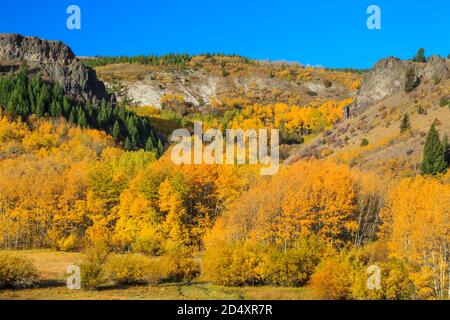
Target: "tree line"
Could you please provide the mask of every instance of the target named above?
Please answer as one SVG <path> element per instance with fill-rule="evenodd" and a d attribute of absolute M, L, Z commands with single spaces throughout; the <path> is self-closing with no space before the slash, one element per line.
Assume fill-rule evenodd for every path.
<path fill-rule="evenodd" d="M 171 53 L 163 55 L 157 55 L 153 54 L 149 55 L 125 56 L 99 56 L 92 58 L 88 58 L 82 59 L 82 63 L 90 67 L 94 67 L 103 66 L 111 64 L 121 64 L 123 63 L 138 64 L 156 66 L 173 66 L 183 68 L 191 61 L 192 57 L 193 56 L 187 53 L 182 54 L 176 53 Z M 251 63 L 251 59 L 234 54 L 215 53 L 217 54 L 205 53 L 207 54 L 199 54 L 205 58 L 224 57 L 234 58 L 238 57 L 245 63 Z"/>
<path fill-rule="evenodd" d="M 49 116 L 54 117 L 63 117 L 71 123 L 83 128 L 92 128 L 102 130 L 113 136 L 116 141 L 123 143 L 126 150 L 135 150 L 143 148 L 148 151 L 153 151 L 158 156 L 164 152 L 163 142 L 156 135 L 147 117 L 140 117 L 123 106 L 115 106 L 103 99 L 99 106 L 94 107 L 89 99 L 77 101 L 64 94 L 61 86 L 57 83 L 51 83 L 44 81 L 38 76 L 30 77 L 26 67 L 22 67 L 18 73 L 0 77 L 0 106 L 10 113 L 25 119 L 31 114 L 35 114 L 39 117 Z"/>

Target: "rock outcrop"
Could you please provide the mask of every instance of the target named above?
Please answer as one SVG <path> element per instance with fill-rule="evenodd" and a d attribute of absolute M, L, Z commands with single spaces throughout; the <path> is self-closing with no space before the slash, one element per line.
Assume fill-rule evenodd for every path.
<path fill-rule="evenodd" d="M 388 97 L 405 90 L 406 74 L 409 69 L 413 68 L 416 76 L 421 82 L 447 79 L 450 75 L 448 61 L 440 56 L 431 56 L 426 63 L 418 63 L 410 61 L 404 61 L 397 58 L 391 57 L 383 59 L 376 63 L 373 69 L 366 74 L 361 87 L 357 95 L 356 101 L 350 112 L 352 116 L 360 114 L 374 104 Z"/>
<path fill-rule="evenodd" d="M 60 41 L 49 41 L 40 39 L 36 37 L 26 37 L 15 34 L 0 34 L 0 72 L 8 72 L 18 70 L 20 66 L 25 63 L 33 73 L 39 73 L 44 80 L 58 83 L 62 88 L 65 94 L 69 95 L 77 99 L 92 99 L 95 104 L 103 98 L 110 99 L 110 95 L 108 94 L 104 85 L 97 77 L 95 71 L 82 64 L 76 57 L 70 48 Z"/>

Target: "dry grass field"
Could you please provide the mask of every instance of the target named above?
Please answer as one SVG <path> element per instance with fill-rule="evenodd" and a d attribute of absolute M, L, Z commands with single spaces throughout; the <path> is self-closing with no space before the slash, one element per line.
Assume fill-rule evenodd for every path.
<path fill-rule="evenodd" d="M 213 285 L 198 281 L 189 285 L 180 283 L 170 283 L 153 286 L 147 285 L 124 287 L 105 286 L 93 291 L 81 290 L 69 290 L 65 284 L 65 274 L 67 266 L 81 262 L 84 254 L 78 253 L 57 252 L 46 250 L 27 250 L 13 253 L 30 258 L 40 273 L 40 282 L 35 288 L 16 290 L 0 290 L 0 300 L 10 299 L 29 300 L 146 300 L 195 300 L 199 299 L 210 300 L 233 300 L 237 299 L 248 300 L 266 300 L 270 299 L 291 300 L 314 299 L 313 292 L 308 288 L 259 287 L 226 287 Z"/>

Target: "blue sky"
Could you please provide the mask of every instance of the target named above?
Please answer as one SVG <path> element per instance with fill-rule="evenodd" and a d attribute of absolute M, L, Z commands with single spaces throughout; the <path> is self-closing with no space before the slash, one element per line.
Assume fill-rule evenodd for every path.
<path fill-rule="evenodd" d="M 439 54 L 445 56 L 450 53 L 450 0 L 307 0 L 272 0 L 183 1 L 177 0 L 165 1 L 143 0 L 113 1 L 95 0 L 70 0 L 12 1 L 0 0 L 0 33 L 17 33 L 64 41 L 79 55 L 129 55 L 176 52 L 191 54 L 209 52 L 235 53 L 257 59 L 296 61 L 306 64 L 334 67 L 369 68 L 380 58 L 390 56 L 409 58 L 422 46 L 428 54 Z M 366 26 L 366 9 L 372 3 L 382 8 L 382 30 L 369 30 Z M 66 7 L 76 3 L 81 9 L 82 30 L 67 30 L 66 25 Z"/>

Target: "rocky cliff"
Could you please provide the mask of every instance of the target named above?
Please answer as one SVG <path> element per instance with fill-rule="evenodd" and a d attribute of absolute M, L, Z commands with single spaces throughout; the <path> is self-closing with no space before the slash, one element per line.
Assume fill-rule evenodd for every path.
<path fill-rule="evenodd" d="M 59 83 L 65 93 L 76 98 L 92 99 L 94 104 L 104 98 L 110 99 L 103 83 L 97 79 L 95 71 L 83 65 L 76 57 L 70 48 L 60 41 L 49 41 L 40 39 L 36 37 L 26 37 L 15 34 L 0 34 L 0 73 L 3 73 L 17 70 L 24 62 L 33 73 L 38 73 L 42 76 L 44 80 Z"/>
<path fill-rule="evenodd" d="M 362 85 L 356 96 L 356 100 L 349 110 L 350 116 L 339 123 L 333 128 L 304 144 L 299 146 L 292 150 L 285 164 L 289 164 L 304 158 L 315 157 L 336 159 L 341 162 L 364 169 L 377 170 L 384 175 L 409 174 L 418 170 L 423 154 L 423 147 L 427 133 L 431 125 L 435 124 L 442 135 L 450 134 L 450 107 L 441 102 L 450 97 L 450 60 L 435 56 L 430 56 L 426 63 L 421 63 L 406 61 L 391 57 L 383 59 L 376 63 L 373 69 L 365 74 Z M 418 86 L 410 92 L 405 92 L 406 74 L 409 69 L 413 69 Z M 408 114 L 411 128 L 407 133 L 401 133 L 400 126 L 405 114 Z"/>
<path fill-rule="evenodd" d="M 439 56 L 430 56 L 426 63 L 418 63 L 410 61 L 404 61 L 397 58 L 391 57 L 383 59 L 376 63 L 372 70 L 367 73 L 364 78 L 363 83 L 357 95 L 356 102 L 351 111 L 352 116 L 360 114 L 368 108 L 378 102 L 405 90 L 406 76 L 408 70 L 412 68 L 417 78 L 422 83 L 429 81 L 441 81 L 450 77 L 450 72 L 449 61 Z"/>

